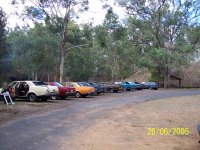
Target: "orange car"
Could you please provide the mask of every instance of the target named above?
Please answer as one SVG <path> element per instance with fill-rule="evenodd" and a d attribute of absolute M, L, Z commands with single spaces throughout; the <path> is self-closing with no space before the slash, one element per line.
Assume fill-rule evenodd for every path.
<path fill-rule="evenodd" d="M 66 86 L 70 87 L 74 87 L 76 91 L 75 97 L 79 98 L 82 97 L 86 97 L 86 96 L 94 93 L 95 92 L 95 88 L 91 87 L 85 86 L 83 84 L 75 82 L 64 82 L 63 85 Z"/>

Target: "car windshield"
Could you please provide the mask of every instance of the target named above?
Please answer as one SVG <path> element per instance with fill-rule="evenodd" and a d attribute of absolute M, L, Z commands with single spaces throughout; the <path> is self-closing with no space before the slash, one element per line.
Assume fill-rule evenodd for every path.
<path fill-rule="evenodd" d="M 80 82 L 77 84 L 81 84 L 83 86 L 88 86 L 86 82 Z"/>
<path fill-rule="evenodd" d="M 55 82 L 54 83 L 55 85 L 59 87 L 64 86 L 60 84 L 61 83 Z"/>
<path fill-rule="evenodd" d="M 89 83 L 84 83 L 88 86 L 93 86 Z"/>
<path fill-rule="evenodd" d="M 99 84 L 95 83 L 89 83 L 94 86 L 99 86 Z"/>
<path fill-rule="evenodd" d="M 81 83 L 77 83 L 78 86 L 85 86 Z"/>
<path fill-rule="evenodd" d="M 8 86 L 13 87 L 15 86 L 17 82 L 13 82 Z"/>
<path fill-rule="evenodd" d="M 37 86 L 43 86 L 46 85 L 44 86 L 49 85 L 45 83 L 40 81 L 34 81 L 33 84 Z"/>

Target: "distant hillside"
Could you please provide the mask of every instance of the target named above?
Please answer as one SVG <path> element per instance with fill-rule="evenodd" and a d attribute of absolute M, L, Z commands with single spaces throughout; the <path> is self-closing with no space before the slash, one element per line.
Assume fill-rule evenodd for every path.
<path fill-rule="evenodd" d="M 147 70 L 149 69 L 142 69 L 144 70 L 140 70 L 129 77 L 124 80 L 125 81 L 131 81 L 144 82 L 148 81 L 151 76 L 151 73 Z"/>
<path fill-rule="evenodd" d="M 182 78 L 181 84 L 182 82 L 182 87 L 200 87 L 200 62 L 196 63 L 193 63 L 187 66 L 182 66 L 179 70 L 175 70 L 173 71 L 173 75 L 176 75 Z M 124 80 L 127 81 L 134 81 L 143 82 L 148 81 L 151 77 L 151 73 L 147 70 L 149 69 L 142 69 L 144 70 L 140 70 L 136 73 L 132 75 L 126 79 Z M 175 80 L 171 80 L 171 83 L 172 87 L 178 87 L 178 81 Z"/>
<path fill-rule="evenodd" d="M 185 87 L 200 87 L 200 62 L 196 63 L 193 63 L 188 66 L 181 67 L 181 70 L 180 70 L 183 81 L 182 79 L 182 86 Z"/>

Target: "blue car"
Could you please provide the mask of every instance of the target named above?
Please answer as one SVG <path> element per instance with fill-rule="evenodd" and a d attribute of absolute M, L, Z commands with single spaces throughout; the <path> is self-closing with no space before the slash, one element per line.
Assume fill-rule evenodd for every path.
<path fill-rule="evenodd" d="M 147 89 L 152 90 L 152 89 L 157 90 L 158 88 L 158 84 L 154 82 L 146 82 L 141 85 L 143 85 L 143 89 Z"/>
<path fill-rule="evenodd" d="M 128 82 L 118 82 L 118 84 L 122 87 L 124 91 L 130 91 L 134 89 L 134 85 L 133 85 Z"/>
<path fill-rule="evenodd" d="M 133 89 L 136 90 L 142 90 L 143 88 L 142 84 L 141 84 L 138 82 L 129 82 L 129 84 L 131 84 Z"/>
<path fill-rule="evenodd" d="M 95 88 L 95 93 L 97 94 L 104 93 L 104 91 L 105 91 L 103 86 L 97 83 L 88 83 L 91 85 Z"/>
<path fill-rule="evenodd" d="M 85 86 L 94 87 L 95 89 L 95 93 L 98 94 L 105 92 L 104 91 L 104 89 L 102 88 L 103 87 L 96 83 L 82 82 L 78 82 Z"/>

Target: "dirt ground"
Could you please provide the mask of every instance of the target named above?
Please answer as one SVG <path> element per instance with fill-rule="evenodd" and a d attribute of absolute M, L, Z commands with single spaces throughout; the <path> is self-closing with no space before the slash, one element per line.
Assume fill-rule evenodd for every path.
<path fill-rule="evenodd" d="M 145 102 L 118 108 L 106 111 L 104 115 L 100 119 L 96 119 L 92 125 L 88 127 L 88 129 L 75 134 L 69 138 L 69 137 L 64 140 L 60 141 L 60 149 L 66 150 L 69 146 L 71 150 L 138 150 L 200 150 L 200 145 L 198 142 L 200 138 L 197 132 L 196 128 L 200 121 L 200 96 L 191 96 L 189 97 L 179 97 Z M 175 134 L 179 134 L 177 128 L 188 128 L 189 133 L 182 132 L 183 135 L 172 135 Z M 169 135 L 162 135 L 167 133 L 163 132 L 162 128 L 167 128 L 166 130 L 174 129 L 176 133 L 170 132 Z M 152 135 L 152 131 L 148 136 L 148 128 L 153 129 L 151 128 L 156 128 L 156 135 Z"/>
<path fill-rule="evenodd" d="M 92 123 L 86 130 L 76 133 L 69 137 L 64 137 L 59 142 L 60 147 L 57 149 L 65 150 L 70 147 L 70 150 L 142 150 L 150 150 L 148 149 L 157 150 L 200 150 L 200 145 L 198 142 L 200 138 L 197 132 L 196 128 L 200 121 L 200 96 L 189 96 L 187 97 L 178 97 L 144 102 L 107 110 L 100 116 L 92 122 Z M 13 120 L 40 114 L 62 108 L 66 108 L 77 101 L 73 99 L 70 100 L 58 101 L 38 102 L 34 103 L 23 101 L 17 101 L 15 105 L 11 106 L 7 106 L 1 102 L 0 105 L 0 125 Z M 184 132 L 183 135 L 175 135 L 170 131 L 174 129 L 178 131 L 178 128 L 188 128 L 189 133 Z M 155 127 L 155 134 L 153 131 Z"/>
<path fill-rule="evenodd" d="M 44 113 L 58 109 L 62 108 L 67 107 L 74 103 L 74 101 L 70 100 L 67 101 L 67 100 L 60 101 L 56 100 L 55 101 L 51 100 L 44 102 L 27 102 L 27 100 L 18 100 L 13 102 L 16 104 L 12 105 L 8 105 L 8 106 L 1 101 L 0 102 L 0 126 L 5 123 L 14 121 L 20 119 L 28 117 L 32 117 L 32 116 Z"/>

